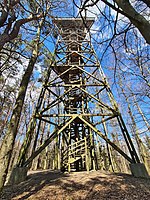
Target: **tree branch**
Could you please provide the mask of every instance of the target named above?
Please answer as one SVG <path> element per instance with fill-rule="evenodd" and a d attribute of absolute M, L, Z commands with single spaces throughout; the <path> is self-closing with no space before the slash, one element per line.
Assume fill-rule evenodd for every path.
<path fill-rule="evenodd" d="M 149 35 L 150 29 L 150 23 L 141 15 L 133 8 L 129 1 L 130 0 L 115 0 L 113 1 L 117 3 L 117 4 L 122 10 L 125 16 L 129 15 L 128 16 L 128 17 L 131 22 L 140 32 L 145 39 L 148 44 L 150 44 L 150 33 Z"/>
<path fill-rule="evenodd" d="M 18 34 L 21 26 L 22 25 L 28 22 L 39 19 L 40 18 L 44 15 L 43 14 L 39 14 L 41 15 L 31 16 L 30 17 L 23 19 L 21 19 L 17 21 L 16 22 L 14 25 L 13 29 L 10 34 L 7 34 L 5 33 L 0 36 L 0 52 L 5 44 L 6 43 L 12 40 L 16 37 L 17 37 Z"/>

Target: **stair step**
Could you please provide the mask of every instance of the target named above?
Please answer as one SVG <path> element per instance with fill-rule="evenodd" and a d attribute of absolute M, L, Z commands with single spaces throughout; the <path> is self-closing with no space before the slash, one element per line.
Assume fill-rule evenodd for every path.
<path fill-rule="evenodd" d="M 69 164 L 73 163 L 78 160 L 81 159 L 81 156 L 73 158 L 70 158 L 68 162 Z"/>

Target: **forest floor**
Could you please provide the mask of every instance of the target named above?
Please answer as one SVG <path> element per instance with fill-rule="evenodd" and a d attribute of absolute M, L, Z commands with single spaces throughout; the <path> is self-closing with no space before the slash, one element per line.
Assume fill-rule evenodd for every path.
<path fill-rule="evenodd" d="M 69 174 L 60 172 L 58 171 L 47 170 L 43 171 L 30 171 L 27 180 L 17 185 L 9 186 L 5 186 L 1 200 L 27 200 L 25 199 L 32 200 L 150 200 L 150 179 L 135 178 L 131 175 L 115 173 L 110 173 L 102 171 L 92 171 L 88 173 L 86 172 L 73 172 Z"/>

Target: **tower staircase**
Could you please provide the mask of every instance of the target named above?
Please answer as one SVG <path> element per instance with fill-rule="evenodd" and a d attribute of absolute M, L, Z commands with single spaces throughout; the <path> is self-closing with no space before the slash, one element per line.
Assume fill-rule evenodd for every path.
<path fill-rule="evenodd" d="M 87 161 L 89 157 L 90 149 L 90 138 L 84 137 L 84 138 L 76 142 L 75 142 L 67 147 L 63 152 L 62 150 L 62 156 L 61 154 L 62 160 L 61 159 L 62 168 L 63 170 L 70 171 L 76 168 L 76 163 L 80 161 L 81 161 L 80 163 L 79 170 L 89 170 L 89 165 L 86 165 Z"/>

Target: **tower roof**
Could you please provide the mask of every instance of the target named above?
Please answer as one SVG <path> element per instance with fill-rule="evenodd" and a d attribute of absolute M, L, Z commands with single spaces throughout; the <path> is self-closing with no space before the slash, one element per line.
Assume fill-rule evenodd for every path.
<path fill-rule="evenodd" d="M 58 18 L 54 19 L 54 23 L 56 24 L 58 28 L 68 29 L 72 29 L 71 28 L 73 29 L 75 28 L 82 29 L 86 28 L 89 29 L 91 27 L 94 22 L 95 18 L 91 17 L 87 17 L 84 22 L 82 19 L 83 18 Z"/>

